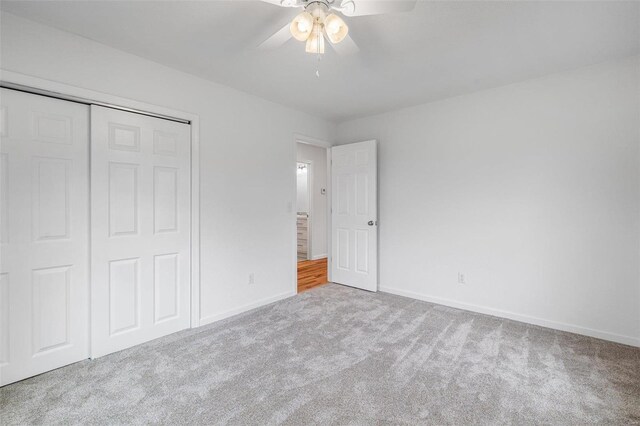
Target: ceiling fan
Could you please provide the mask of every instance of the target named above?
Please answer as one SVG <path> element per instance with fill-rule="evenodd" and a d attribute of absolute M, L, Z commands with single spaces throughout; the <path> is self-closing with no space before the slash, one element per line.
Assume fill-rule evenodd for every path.
<path fill-rule="evenodd" d="M 325 37 L 329 41 L 336 52 L 343 55 L 357 53 L 358 47 L 349 35 L 349 28 L 340 15 L 347 17 L 353 17 L 411 11 L 415 6 L 416 0 L 394 0 L 390 1 L 372 0 L 260 0 L 267 3 L 286 8 L 300 8 L 305 9 L 291 21 L 266 40 L 259 45 L 259 49 L 271 49 L 279 47 L 293 37 L 297 40 L 306 43 L 305 52 L 321 55 L 325 53 Z"/>

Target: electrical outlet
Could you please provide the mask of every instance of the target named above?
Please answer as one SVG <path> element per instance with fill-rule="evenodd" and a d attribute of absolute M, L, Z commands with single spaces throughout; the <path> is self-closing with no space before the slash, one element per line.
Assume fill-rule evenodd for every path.
<path fill-rule="evenodd" d="M 253 272 L 249 273 L 248 283 L 249 285 L 253 285 L 255 282 L 255 276 Z"/>
<path fill-rule="evenodd" d="M 466 284 L 466 278 L 464 273 L 459 272 L 458 275 L 458 283 L 461 284 Z"/>

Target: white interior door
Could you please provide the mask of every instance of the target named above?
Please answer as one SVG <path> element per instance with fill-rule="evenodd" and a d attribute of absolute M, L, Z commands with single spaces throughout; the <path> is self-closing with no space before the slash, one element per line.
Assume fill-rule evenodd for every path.
<path fill-rule="evenodd" d="M 92 357 L 100 356 L 187 328 L 190 324 L 190 129 L 189 125 L 103 107 L 91 106 L 92 148 L 91 160 L 92 252 Z"/>
<path fill-rule="evenodd" d="M 89 106 L 1 88 L 0 127 L 1 139 L 0 190 L 0 386 L 87 358 L 89 346 L 88 216 L 89 212 L 88 177 Z"/>
<path fill-rule="evenodd" d="M 332 241 L 331 278 L 334 282 L 371 291 L 377 291 L 378 284 L 377 263 L 377 159 L 376 140 L 332 147 L 332 164 L 331 168 L 332 184 Z"/>

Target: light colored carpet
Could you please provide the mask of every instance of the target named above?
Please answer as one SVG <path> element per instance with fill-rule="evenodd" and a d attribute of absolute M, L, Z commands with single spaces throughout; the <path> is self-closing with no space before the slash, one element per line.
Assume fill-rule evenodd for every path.
<path fill-rule="evenodd" d="M 94 361 L 81 362 L 0 389 L 0 424 L 52 423 L 113 424 L 163 423 L 168 424 L 463 424 L 640 424 L 640 349 L 385 294 L 374 294 L 329 284 L 300 295 L 200 329 L 186 331 Z"/>

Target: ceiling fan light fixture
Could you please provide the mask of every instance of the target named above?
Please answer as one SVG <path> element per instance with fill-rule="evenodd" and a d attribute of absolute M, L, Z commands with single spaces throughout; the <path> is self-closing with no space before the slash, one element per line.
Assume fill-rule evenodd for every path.
<path fill-rule="evenodd" d="M 305 49 L 307 53 L 324 54 L 325 52 L 325 47 L 323 31 L 322 32 L 321 24 L 315 23 L 313 26 L 313 30 L 311 34 L 307 40 Z"/>
<path fill-rule="evenodd" d="M 325 18 L 324 23 L 325 31 L 331 43 L 336 44 L 341 42 L 347 36 L 349 29 L 345 22 L 338 16 L 334 14 L 330 14 Z"/>
<path fill-rule="evenodd" d="M 314 18 L 310 13 L 306 12 L 302 12 L 293 19 L 290 26 L 290 31 L 292 35 L 296 40 L 300 41 L 304 41 L 308 40 L 313 31 L 314 25 Z"/>

